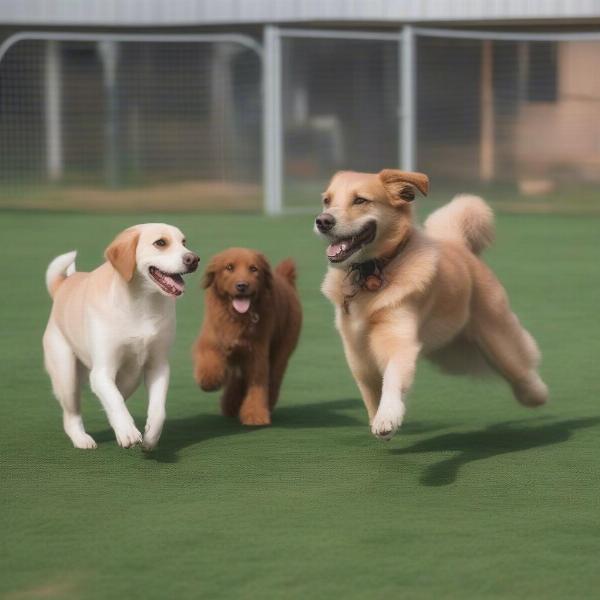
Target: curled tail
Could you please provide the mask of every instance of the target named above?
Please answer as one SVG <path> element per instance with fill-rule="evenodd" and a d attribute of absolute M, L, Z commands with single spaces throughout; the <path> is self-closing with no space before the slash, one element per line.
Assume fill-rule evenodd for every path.
<path fill-rule="evenodd" d="M 466 194 L 456 196 L 452 201 L 431 214 L 425 222 L 425 232 L 435 239 L 456 241 L 466 244 L 474 254 L 479 254 L 493 242 L 495 232 L 493 211 L 480 197 Z"/>
<path fill-rule="evenodd" d="M 51 298 L 53 298 L 58 288 L 66 278 L 75 272 L 75 260 L 77 252 L 75 250 L 55 257 L 49 265 L 46 272 L 46 285 Z"/>
<path fill-rule="evenodd" d="M 283 277 L 294 287 L 296 285 L 297 271 L 295 262 L 291 258 L 287 258 L 281 262 L 276 266 L 275 271 L 277 273 Z"/>

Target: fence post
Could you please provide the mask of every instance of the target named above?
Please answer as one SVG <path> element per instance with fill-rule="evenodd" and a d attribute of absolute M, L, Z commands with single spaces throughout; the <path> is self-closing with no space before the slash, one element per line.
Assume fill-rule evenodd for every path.
<path fill-rule="evenodd" d="M 281 106 L 281 41 L 278 26 L 267 25 L 264 29 L 263 44 L 264 51 L 263 68 L 263 177 L 264 209 L 268 215 L 282 214 L 282 162 L 283 144 Z"/>
<path fill-rule="evenodd" d="M 111 187 L 116 187 L 119 182 L 118 133 L 119 106 L 117 84 L 118 57 L 119 47 L 115 40 L 103 40 L 98 43 L 103 72 L 103 83 L 106 107 L 106 112 L 104 128 L 105 144 L 105 173 L 106 183 Z"/>
<path fill-rule="evenodd" d="M 493 43 L 490 39 L 482 41 L 480 76 L 480 168 L 480 180 L 485 183 L 492 181 L 494 177 L 495 155 L 495 127 L 493 77 Z"/>
<path fill-rule="evenodd" d="M 60 52 L 59 41 L 47 41 L 45 45 L 45 65 L 44 78 L 45 82 L 44 107 L 44 112 L 46 139 L 46 169 L 49 180 L 54 182 L 60 180 L 63 175 L 63 148 L 62 115 L 62 58 Z"/>
<path fill-rule="evenodd" d="M 400 164 L 405 171 L 414 171 L 416 167 L 416 105 L 415 101 L 416 91 L 416 54 L 415 33 L 412 25 L 405 25 L 401 32 L 401 42 L 400 47 L 401 57 L 400 64 L 401 102 L 400 137 L 401 141 Z"/>

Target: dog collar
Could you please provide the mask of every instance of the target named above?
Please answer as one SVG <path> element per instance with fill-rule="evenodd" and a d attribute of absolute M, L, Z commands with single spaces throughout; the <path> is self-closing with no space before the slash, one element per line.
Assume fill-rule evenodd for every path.
<path fill-rule="evenodd" d="M 349 279 L 352 287 L 352 292 L 344 295 L 343 306 L 345 313 L 349 315 L 349 305 L 351 300 L 357 295 L 359 291 L 364 290 L 371 292 L 376 292 L 385 286 L 384 272 L 384 268 L 395 258 L 399 255 L 408 243 L 410 236 L 406 236 L 404 240 L 396 247 L 392 254 L 382 257 L 372 259 L 359 263 L 351 263 L 346 274 L 346 278 Z"/>

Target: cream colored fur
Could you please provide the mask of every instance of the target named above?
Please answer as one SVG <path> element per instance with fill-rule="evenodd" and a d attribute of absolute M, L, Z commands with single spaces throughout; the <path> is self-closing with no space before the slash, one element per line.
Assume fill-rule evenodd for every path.
<path fill-rule="evenodd" d="M 75 251 L 56 257 L 47 268 L 46 283 L 54 302 L 43 339 L 45 366 L 50 376 L 54 392 L 62 407 L 64 429 L 75 447 L 88 449 L 97 447 L 95 441 L 85 431 L 81 415 L 80 398 L 81 383 L 88 377 L 93 391 L 99 398 L 120 445 L 127 448 L 143 441 L 144 448 L 151 449 L 158 443 L 165 417 L 165 406 L 169 377 L 168 352 L 175 334 L 175 298 L 161 289 L 148 273 L 151 266 L 168 273 L 182 273 L 191 270 L 184 262 L 186 256 L 197 258 L 185 248 L 183 234 L 177 228 L 162 224 L 146 224 L 133 227 L 121 233 L 106 250 L 107 261 L 91 273 L 75 272 Z M 136 389 L 143 376 L 149 395 L 147 423 L 143 439 L 124 402 Z M 167 242 L 165 246 L 157 247 L 155 242 L 161 238 Z"/>
<path fill-rule="evenodd" d="M 538 406 L 547 400 L 547 389 L 537 372 L 540 355 L 535 342 L 511 310 L 505 290 L 492 272 L 477 256 L 493 240 L 493 217 L 491 209 L 477 196 L 459 196 L 430 216 L 423 231 L 413 224 L 410 187 L 420 183 L 419 189 L 427 192 L 424 175 L 385 170 L 378 174 L 343 172 L 334 176 L 325 194 L 325 213 L 335 218 L 335 226 L 327 232 L 318 232 L 326 241 L 335 243 L 356 233 L 372 219 L 377 223 L 377 236 L 342 263 L 330 265 L 321 289 L 335 307 L 335 322 L 341 336 L 347 360 L 367 408 L 373 434 L 388 440 L 401 424 L 405 413 L 405 398 L 412 384 L 418 358 L 425 356 L 454 372 L 472 373 L 486 363 L 508 381 L 518 401 L 527 406 Z M 344 309 L 349 264 L 383 256 L 393 256 L 396 248 L 402 249 L 384 268 L 384 286 L 378 291 L 360 289 Z M 356 204 L 356 198 L 368 199 Z"/>

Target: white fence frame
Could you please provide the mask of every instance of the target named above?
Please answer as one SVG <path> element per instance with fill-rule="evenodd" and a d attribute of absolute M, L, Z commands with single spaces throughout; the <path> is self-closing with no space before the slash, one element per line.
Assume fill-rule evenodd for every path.
<path fill-rule="evenodd" d="M 116 48 L 118 43 L 211 43 L 220 42 L 237 44 L 256 53 L 261 64 L 261 73 L 265 72 L 263 61 L 263 50 L 261 44 L 250 36 L 234 33 L 202 34 L 129 34 L 25 31 L 9 36 L 0 46 L 0 64 L 10 49 L 21 41 L 45 41 L 49 44 L 46 59 L 46 72 L 55 77 L 60 75 L 56 49 L 56 42 L 87 42 L 99 44 L 104 71 L 104 85 L 109 97 L 109 111 L 114 109 L 115 63 L 117 55 Z M 51 180 L 58 180 L 62 173 L 62 152 L 60 118 L 60 88 L 47 79 L 46 84 L 46 141 L 47 171 Z M 115 161 L 116 129 L 108 127 L 105 165 L 107 181 L 112 185 L 116 182 L 117 167 Z"/>
<path fill-rule="evenodd" d="M 21 32 L 8 37 L 0 46 L 0 63 L 12 45 L 24 40 L 110 42 L 156 42 L 160 43 L 205 42 L 226 42 L 237 43 L 256 52 L 261 62 L 263 99 L 263 179 L 264 211 L 271 216 L 284 213 L 283 196 L 283 131 L 281 99 L 282 74 L 281 69 L 281 38 L 300 38 L 395 41 L 401 53 L 399 64 L 400 105 L 399 110 L 399 152 L 398 163 L 404 170 L 415 170 L 416 166 L 416 43 L 418 36 L 451 39 L 462 39 L 500 41 L 582 41 L 600 41 L 600 32 L 533 33 L 521 32 L 468 31 L 460 30 L 416 27 L 407 24 L 395 32 L 284 28 L 267 24 L 264 28 L 262 45 L 250 36 L 233 33 L 203 34 L 125 34 L 46 32 Z M 57 98 L 51 98 L 52 104 L 57 105 Z M 49 133 L 57 128 L 49 125 Z M 50 169 L 56 171 L 57 167 L 54 163 Z"/>
<path fill-rule="evenodd" d="M 358 40 L 367 41 L 392 41 L 397 43 L 403 66 L 400 70 L 399 82 L 401 103 L 398 135 L 399 145 L 399 165 L 410 171 L 414 164 L 415 141 L 414 128 L 415 117 L 414 86 L 414 63 L 412 49 L 414 41 L 411 35 L 412 28 L 408 25 L 401 31 L 391 33 L 366 31 L 283 28 L 276 26 L 266 26 L 264 36 L 264 63 L 265 70 L 263 75 L 264 111 L 264 176 L 265 210 L 267 214 L 275 215 L 284 213 L 283 193 L 283 155 L 284 149 L 281 98 L 282 77 L 281 68 L 281 38 Z M 405 55 L 411 59 L 408 67 L 404 68 Z M 404 42 L 408 38 L 410 47 Z"/>

